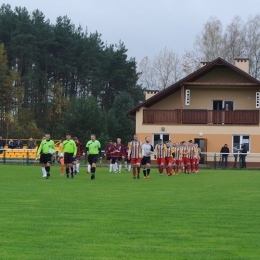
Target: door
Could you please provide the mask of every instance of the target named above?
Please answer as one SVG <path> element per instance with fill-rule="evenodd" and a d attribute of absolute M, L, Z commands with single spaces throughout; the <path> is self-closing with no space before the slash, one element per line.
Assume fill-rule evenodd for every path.
<path fill-rule="evenodd" d="M 207 139 L 203 138 L 195 138 L 194 141 L 194 143 L 198 143 L 198 145 L 201 149 L 201 152 L 204 153 L 207 151 Z M 200 164 L 206 164 L 207 162 L 207 158 L 206 154 L 201 154 Z"/>

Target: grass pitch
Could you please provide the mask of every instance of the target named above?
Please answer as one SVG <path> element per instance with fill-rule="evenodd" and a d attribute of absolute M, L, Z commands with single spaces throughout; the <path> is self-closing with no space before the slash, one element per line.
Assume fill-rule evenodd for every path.
<path fill-rule="evenodd" d="M 260 191 L 260 172 L 251 170 L 201 170 L 199 174 L 174 176 L 168 177 L 159 175 L 156 169 L 152 169 L 150 179 L 133 180 L 130 173 L 113 174 L 108 172 L 107 168 L 97 168 L 96 180 L 90 181 L 90 175 L 85 173 L 85 168 L 81 167 L 81 173 L 74 178 L 68 180 L 59 174 L 59 166 L 51 167 L 51 178 L 47 180 L 42 178 L 40 166 L 20 166 L 0 165 L 0 259 L 110 259 L 182 259 L 188 260 L 259 259 L 260 253 Z"/>

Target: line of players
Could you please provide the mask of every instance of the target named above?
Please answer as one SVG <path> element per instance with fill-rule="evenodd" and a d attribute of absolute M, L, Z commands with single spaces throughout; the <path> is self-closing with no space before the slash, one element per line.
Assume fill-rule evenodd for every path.
<path fill-rule="evenodd" d="M 158 140 L 158 144 L 154 147 L 150 143 L 150 138 L 146 136 L 144 144 L 138 139 L 138 135 L 134 135 L 134 140 L 128 143 L 128 146 L 123 146 L 119 137 L 115 143 L 110 140 L 105 149 L 105 155 L 109 165 L 109 172 L 121 172 L 122 168 L 122 161 L 124 160 L 126 171 L 130 171 L 132 165 L 133 179 L 140 179 L 140 169 L 142 165 L 144 178 L 150 178 L 151 155 L 154 155 L 160 176 L 162 175 L 165 167 L 167 176 L 178 175 L 179 170 L 183 173 L 193 174 L 194 173 L 198 173 L 201 150 L 198 146 L 198 144 L 194 144 L 190 139 L 187 144 L 185 141 L 179 143 L 177 142 L 172 144 L 170 140 L 164 144 L 161 138 Z"/>

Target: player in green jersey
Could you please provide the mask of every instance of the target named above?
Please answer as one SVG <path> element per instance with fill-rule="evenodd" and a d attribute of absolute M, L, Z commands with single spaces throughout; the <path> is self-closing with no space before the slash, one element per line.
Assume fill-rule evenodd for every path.
<path fill-rule="evenodd" d="M 59 152 L 59 156 L 62 151 L 64 152 L 64 162 L 66 166 L 66 173 L 68 179 L 69 177 L 70 169 L 74 166 L 72 165 L 75 157 L 77 153 L 77 148 L 74 140 L 71 139 L 71 136 L 68 132 L 66 135 L 66 139 L 62 144 L 62 146 Z M 72 168 L 71 174 L 71 178 L 74 178 L 74 175 L 73 170 Z"/>
<path fill-rule="evenodd" d="M 91 134 L 91 140 L 88 141 L 86 145 L 85 152 L 83 155 L 87 154 L 88 158 L 88 161 L 91 166 L 91 180 L 95 179 L 96 164 L 98 159 L 102 160 L 101 151 L 101 146 L 99 141 L 97 139 L 96 141 L 96 136 L 93 134 Z"/>
<path fill-rule="evenodd" d="M 36 159 L 37 160 L 40 154 L 40 163 L 42 163 L 42 167 L 45 167 L 46 174 L 46 178 L 47 180 L 50 176 L 50 167 L 52 155 L 55 153 L 55 145 L 53 141 L 54 140 L 50 140 L 50 134 L 45 134 L 45 140 L 42 140 L 42 141 L 38 149 Z"/>

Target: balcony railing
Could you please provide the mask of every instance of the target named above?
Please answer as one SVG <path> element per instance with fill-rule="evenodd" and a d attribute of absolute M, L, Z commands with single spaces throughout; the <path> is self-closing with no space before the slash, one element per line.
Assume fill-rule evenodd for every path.
<path fill-rule="evenodd" d="M 180 109 L 172 110 L 158 110 L 145 109 L 143 112 L 143 123 L 146 124 L 207 124 L 222 124 L 245 125 L 259 125 L 259 110 L 233 110 L 229 111 L 221 110 L 214 110 L 192 109 L 185 109 L 181 111 Z"/>

